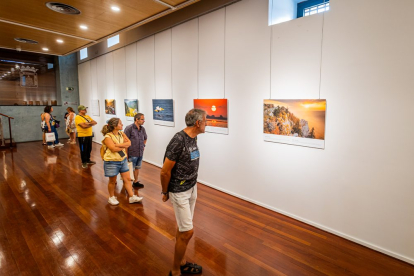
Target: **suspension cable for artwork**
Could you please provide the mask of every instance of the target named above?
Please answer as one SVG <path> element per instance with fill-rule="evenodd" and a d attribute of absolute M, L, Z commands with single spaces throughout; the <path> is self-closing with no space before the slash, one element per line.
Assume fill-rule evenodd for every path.
<path fill-rule="evenodd" d="M 324 32 L 324 23 L 325 13 L 323 13 L 322 26 L 321 43 L 320 61 L 320 72 L 319 89 L 319 99 L 321 99 L 321 84 L 322 74 L 321 76 L 322 70 L 322 64 L 323 48 Z"/>
<path fill-rule="evenodd" d="M 269 2 L 269 5 L 272 5 L 271 8 L 271 12 L 270 37 L 270 95 L 269 99 L 272 99 L 272 56 L 273 38 L 273 6 L 273 1 Z"/>
<path fill-rule="evenodd" d="M 227 11 L 227 7 L 225 7 L 224 10 L 225 14 L 224 15 L 224 60 L 223 65 L 224 63 L 224 70 L 223 68 L 224 74 L 223 84 L 224 88 L 224 95 L 223 99 L 227 98 L 226 97 L 226 33 Z"/>
<path fill-rule="evenodd" d="M 156 42 L 155 35 L 153 35 L 154 39 L 154 49 L 153 53 L 154 59 L 153 58 L 154 62 L 154 79 L 153 77 L 154 81 L 154 98 L 157 99 L 156 94 L 156 44 L 155 46 Z"/>
<path fill-rule="evenodd" d="M 199 71 L 200 55 L 200 45 L 199 41 L 200 31 L 200 25 L 199 21 L 200 19 L 198 16 L 197 20 L 198 24 L 198 31 L 197 44 L 198 42 L 197 49 L 197 81 L 197 99 L 199 99 Z"/>
<path fill-rule="evenodd" d="M 173 30 L 171 27 L 171 97 L 173 100 L 173 41 L 172 34 Z"/>

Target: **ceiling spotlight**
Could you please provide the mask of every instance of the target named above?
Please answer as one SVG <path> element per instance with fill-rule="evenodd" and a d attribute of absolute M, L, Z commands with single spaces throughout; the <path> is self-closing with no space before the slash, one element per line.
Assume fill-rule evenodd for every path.
<path fill-rule="evenodd" d="M 63 43 L 63 40 L 59 39 L 55 40 L 59 43 Z"/>
<path fill-rule="evenodd" d="M 50 49 L 46 48 L 42 48 L 43 51 L 48 51 Z"/>
<path fill-rule="evenodd" d="M 110 8 L 114 11 L 119 12 L 120 10 L 120 8 L 115 6 L 113 6 Z"/>
<path fill-rule="evenodd" d="M 88 27 L 84 25 L 80 25 L 80 28 L 85 30 L 89 28 Z"/>

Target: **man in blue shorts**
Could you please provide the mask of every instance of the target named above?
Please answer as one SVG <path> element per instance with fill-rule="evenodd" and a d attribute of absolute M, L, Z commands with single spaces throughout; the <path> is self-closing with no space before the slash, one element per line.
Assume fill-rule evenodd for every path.
<path fill-rule="evenodd" d="M 131 146 L 128 149 L 128 161 L 133 163 L 134 171 L 134 178 L 133 187 L 138 188 L 142 188 L 145 186 L 138 181 L 139 171 L 141 168 L 144 150 L 147 140 L 147 135 L 144 127 L 143 126 L 145 119 L 144 114 L 139 113 L 134 116 L 134 123 L 126 127 L 124 132 L 131 142 Z"/>

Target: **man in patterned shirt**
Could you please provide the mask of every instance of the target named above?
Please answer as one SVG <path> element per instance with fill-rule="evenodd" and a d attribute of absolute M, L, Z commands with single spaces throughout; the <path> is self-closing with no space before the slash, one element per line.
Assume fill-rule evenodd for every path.
<path fill-rule="evenodd" d="M 202 267 L 193 263 L 186 262 L 185 257 L 185 253 L 188 243 L 193 235 L 193 219 L 195 204 L 197 196 L 197 180 L 200 155 L 197 144 L 197 135 L 205 132 L 206 122 L 206 111 L 199 109 L 192 109 L 186 115 L 185 120 L 187 127 L 183 130 L 175 134 L 167 147 L 165 155 L 163 167 L 161 171 L 162 199 L 165 203 L 170 198 L 174 208 L 178 229 L 176 235 L 176 241 L 173 268 L 169 275 L 179 275 L 186 273 L 196 274 L 202 272 Z"/>

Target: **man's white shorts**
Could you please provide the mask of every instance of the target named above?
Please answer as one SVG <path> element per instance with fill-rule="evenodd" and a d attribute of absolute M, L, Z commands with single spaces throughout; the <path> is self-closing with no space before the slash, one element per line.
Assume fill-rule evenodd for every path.
<path fill-rule="evenodd" d="M 184 192 L 174 193 L 170 192 L 169 194 L 175 213 L 177 224 L 180 232 L 185 232 L 189 231 L 193 229 L 193 220 L 195 205 L 197 197 L 197 183 L 195 186 L 188 190 Z"/>

